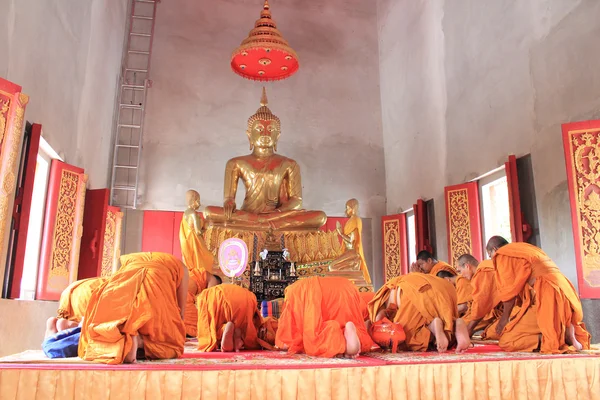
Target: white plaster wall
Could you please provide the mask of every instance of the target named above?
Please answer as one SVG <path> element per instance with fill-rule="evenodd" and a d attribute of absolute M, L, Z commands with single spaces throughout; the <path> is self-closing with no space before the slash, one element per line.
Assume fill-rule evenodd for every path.
<path fill-rule="evenodd" d="M 24 92 L 31 97 L 26 112 L 26 120 L 43 124 L 43 135 L 56 151 L 64 155 L 65 161 L 84 168 L 89 176 L 89 188 L 107 187 L 109 178 L 113 115 L 122 55 L 126 17 L 127 0 L 113 0 L 109 2 L 101 0 L 3 0 L 0 7 L 0 76 L 21 85 Z"/>
<path fill-rule="evenodd" d="M 541 234 L 541 246 L 558 264 L 569 279 L 576 284 L 576 273 L 567 186 L 560 123 L 597 118 L 600 114 L 600 73 L 597 67 L 600 57 L 597 51 L 597 39 L 600 34 L 600 3 L 593 0 L 535 0 L 520 2 L 488 0 L 440 1 L 379 0 L 379 15 L 383 132 L 386 162 L 388 213 L 396 212 L 398 207 L 408 208 L 417 197 L 434 198 L 436 205 L 436 232 L 439 258 L 447 257 L 446 227 L 444 213 L 443 185 L 463 183 L 503 164 L 509 154 L 524 155 L 531 152 Z M 415 132 L 429 132 L 429 148 L 419 147 L 414 135 L 406 133 L 408 126 Z M 425 68 L 417 62 L 427 57 L 434 58 L 429 63 L 436 66 L 432 77 L 424 72 Z M 431 80 L 446 90 L 437 92 L 446 99 L 431 98 Z M 431 35 L 442 39 L 442 46 L 432 50 Z M 405 172 L 394 173 L 393 160 L 403 158 L 398 164 Z M 424 164 L 425 160 L 442 158 L 443 163 Z M 437 99 L 443 107 L 433 107 L 431 99 Z M 411 153 L 401 149 L 403 143 Z M 438 70 L 440 59 L 444 69 Z"/>
<path fill-rule="evenodd" d="M 22 86 L 23 92 L 31 97 L 24 117 L 29 121 L 43 124 L 43 136 L 67 162 L 84 168 L 89 176 L 88 188 L 107 188 L 111 147 L 113 113 L 124 40 L 127 0 L 1 0 L 0 5 L 0 76 Z M 0 314 L 3 318 L 0 328 L 0 356 L 41 346 L 46 319 L 56 312 L 57 304 L 53 302 L 0 300 Z M 0 277 L 4 277 L 4 261 L 0 266 Z"/>
<path fill-rule="evenodd" d="M 302 172 L 304 208 L 322 210 L 332 216 L 343 216 L 345 201 L 355 196 L 361 204 L 361 216 L 372 218 L 376 256 L 374 266 L 376 281 L 381 281 L 379 218 L 385 213 L 385 186 L 380 105 L 376 9 L 370 1 L 314 0 L 309 1 L 279 0 L 271 5 L 273 17 L 283 35 L 300 56 L 300 71 L 290 79 L 266 85 L 270 109 L 281 119 L 282 129 L 278 152 L 299 161 Z M 231 53 L 247 35 L 260 13 L 262 1 L 207 1 L 171 0 L 159 6 L 153 51 L 151 77 L 154 83 L 149 95 L 142 161 L 142 208 L 149 209 L 184 210 L 184 192 L 191 187 L 199 191 L 204 205 L 222 205 L 224 169 L 227 159 L 249 153 L 245 132 L 247 120 L 259 107 L 261 84 L 243 79 L 232 72 L 229 65 Z"/>

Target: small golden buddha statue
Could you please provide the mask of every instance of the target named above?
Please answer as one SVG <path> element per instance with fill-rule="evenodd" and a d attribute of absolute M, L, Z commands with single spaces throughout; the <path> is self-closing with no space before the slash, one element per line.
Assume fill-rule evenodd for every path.
<path fill-rule="evenodd" d="M 351 199 L 346 202 L 346 216 L 350 218 L 345 224 L 343 229 L 338 221 L 336 225 L 336 229 L 346 248 L 343 254 L 329 264 L 329 271 L 362 271 L 364 281 L 368 284 L 372 283 L 364 256 L 362 244 L 362 221 L 358 215 L 358 210 L 359 204 L 357 199 Z"/>
<path fill-rule="evenodd" d="M 308 211 L 302 209 L 302 189 L 300 169 L 296 161 L 275 153 L 280 135 L 280 119 L 269 110 L 265 89 L 263 88 L 261 106 L 254 115 L 249 118 L 247 132 L 250 145 L 251 154 L 231 159 L 226 163 L 224 189 L 224 207 L 208 206 L 204 213 L 208 225 L 224 226 L 229 228 L 258 231 L 275 230 L 315 230 L 324 225 L 327 219 L 326 215 L 320 211 Z M 246 189 L 244 201 L 240 209 L 236 208 L 235 198 L 240 178 Z"/>
<path fill-rule="evenodd" d="M 188 207 L 183 214 L 179 235 L 183 261 L 186 266 L 190 269 L 196 268 L 203 269 L 212 273 L 215 265 L 214 257 L 207 247 L 203 237 L 204 223 L 197 211 L 201 205 L 199 192 L 189 189 L 186 193 L 186 203 Z"/>

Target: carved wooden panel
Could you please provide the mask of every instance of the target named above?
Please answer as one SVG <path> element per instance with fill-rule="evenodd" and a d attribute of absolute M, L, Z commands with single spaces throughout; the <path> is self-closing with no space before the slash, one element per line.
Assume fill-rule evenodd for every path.
<path fill-rule="evenodd" d="M 408 267 L 408 258 L 406 228 L 406 214 L 397 214 L 382 217 L 382 234 L 383 248 L 384 270 L 384 277 L 386 281 L 390 279 L 407 273 Z"/>
<path fill-rule="evenodd" d="M 448 240 L 448 261 L 451 265 L 455 265 L 456 260 L 463 254 L 471 254 L 481 261 L 483 254 L 480 215 L 478 182 L 468 182 L 470 183 L 446 187 L 445 193 L 446 216 Z"/>
<path fill-rule="evenodd" d="M 582 298 L 600 298 L 600 121 L 588 121 L 562 125 L 564 147 L 571 207 L 571 211 L 579 289 Z"/>

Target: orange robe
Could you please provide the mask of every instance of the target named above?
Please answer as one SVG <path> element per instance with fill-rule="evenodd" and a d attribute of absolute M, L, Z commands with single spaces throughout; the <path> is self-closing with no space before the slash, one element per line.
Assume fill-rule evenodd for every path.
<path fill-rule="evenodd" d="M 79 280 L 72 283 L 62 292 L 57 313 L 57 318 L 62 318 L 79 323 L 85 314 L 92 292 L 107 280 L 103 278 L 88 278 L 90 279 Z"/>
<path fill-rule="evenodd" d="M 449 272 L 455 276 L 459 275 L 458 274 L 455 268 L 448 264 L 442 261 L 438 261 L 432 268 L 429 274 L 434 276 L 441 271 L 445 271 Z"/>
<path fill-rule="evenodd" d="M 467 323 L 471 321 L 481 319 L 475 328 L 475 331 L 484 329 L 482 336 L 483 339 L 498 339 L 495 329 L 497 320 L 501 314 L 502 308 L 495 282 L 495 271 L 494 266 L 491 260 L 483 260 L 478 266 L 470 282 L 472 290 L 472 300 L 469 305 L 469 311 L 462 317 Z"/>
<path fill-rule="evenodd" d="M 184 265 L 172 255 L 161 253 L 135 253 L 121 257 L 122 268 L 96 289 L 92 295 L 84 318 L 79 347 L 79 357 L 85 360 L 97 361 L 110 364 L 120 364 L 132 346 L 132 336 L 137 335 L 141 336 L 146 357 L 152 359 L 178 358 L 183 352 L 185 337 L 185 327 L 180 315 L 180 310 L 177 300 L 177 289 L 182 280 Z"/>
<path fill-rule="evenodd" d="M 305 353 L 312 356 L 333 357 L 346 352 L 346 343 L 344 335 L 344 330 L 346 322 L 354 322 L 360 343 L 360 352 L 368 352 L 374 345 L 364 323 L 364 319 L 366 312 L 366 303 L 362 301 L 357 289 L 348 279 L 336 277 L 309 277 L 298 281 L 286 288 L 285 293 L 285 307 L 279 321 L 279 326 L 276 336 L 276 346 L 280 348 L 288 348 L 290 353 Z"/>
<path fill-rule="evenodd" d="M 214 261 L 214 257 L 206 245 L 204 238 L 198 235 L 197 234 L 193 226 L 190 226 L 184 214 L 180 227 L 179 236 L 181 246 L 182 258 L 184 263 L 190 270 L 196 268 L 203 269 L 212 273 Z"/>
<path fill-rule="evenodd" d="M 232 284 L 221 284 L 204 290 L 198 297 L 197 303 L 198 307 L 198 350 L 206 352 L 215 350 L 219 347 L 223 334 L 225 324 L 231 322 L 241 331 L 245 349 L 258 349 L 257 335 L 262 321 L 258 312 L 256 296 L 246 288 Z"/>
<path fill-rule="evenodd" d="M 457 305 L 457 295 L 454 286 L 448 281 L 430 274 L 424 274 L 416 272 L 394 278 L 386 283 L 377 293 L 368 305 L 371 321 L 376 322 L 376 316 L 381 310 L 385 309 L 392 290 L 396 289 L 396 297 L 400 290 L 398 309 L 394 315 L 390 315 L 393 322 L 401 324 L 406 335 L 405 345 L 412 351 L 427 351 L 432 335 L 428 327 L 435 318 L 439 318 L 443 321 L 444 329 L 448 337 L 452 337 L 454 329 L 454 321 L 458 318 Z"/>
<path fill-rule="evenodd" d="M 360 268 L 363 274 L 363 278 L 368 285 L 372 283 L 366 262 L 363 250 L 362 241 L 362 221 L 360 217 L 353 215 L 345 224 L 343 230 L 344 235 L 349 236 L 352 232 L 354 235 L 354 243 L 355 249 L 359 255 L 361 261 Z"/>
<path fill-rule="evenodd" d="M 472 289 L 471 282 L 467 279 L 461 276 L 457 276 L 455 283 L 456 290 L 457 294 L 457 304 L 462 304 L 471 302 L 473 300 L 472 295 Z"/>
<path fill-rule="evenodd" d="M 184 319 L 186 335 L 196 337 L 197 333 L 198 320 L 197 297 L 199 294 L 207 288 L 207 271 L 193 267 L 189 272 L 190 283 L 194 282 L 196 285 L 189 285 L 188 289 Z"/>
<path fill-rule="evenodd" d="M 541 249 L 526 243 L 517 242 L 506 245 L 497 250 L 493 260 L 496 270 L 495 278 L 501 301 L 508 301 L 521 294 L 528 284 L 532 284 L 535 295 L 535 318 L 538 328 L 542 335 L 541 353 L 563 353 L 575 349 L 565 343 L 565 332 L 568 324 L 573 324 L 576 337 L 586 350 L 590 347 L 590 335 L 584 328 L 581 302 L 571 282 L 564 276 L 553 262 Z M 530 325 L 526 328 L 518 325 L 514 327 L 517 334 L 521 331 L 532 334 Z M 519 350 L 519 343 L 515 342 L 511 350 Z M 528 321 L 534 319 L 530 316 Z"/>

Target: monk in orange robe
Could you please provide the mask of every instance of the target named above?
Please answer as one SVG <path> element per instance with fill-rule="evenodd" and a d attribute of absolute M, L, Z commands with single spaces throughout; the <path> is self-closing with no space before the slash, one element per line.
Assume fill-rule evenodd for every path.
<path fill-rule="evenodd" d="M 90 279 L 79 280 L 72 283 L 62 292 L 59 303 L 59 308 L 57 312 L 57 317 L 52 317 L 47 320 L 46 332 L 45 336 L 47 337 L 56 333 L 67 329 L 76 327 L 81 321 L 86 311 L 92 292 L 107 280 L 103 278 L 88 278 Z"/>
<path fill-rule="evenodd" d="M 519 296 L 528 284 L 532 286 L 535 294 L 535 301 L 536 321 L 541 333 L 541 353 L 563 353 L 575 350 L 589 349 L 590 343 L 590 335 L 585 328 L 581 303 L 574 287 L 547 255 L 540 249 L 527 243 L 508 243 L 503 237 L 495 236 L 488 241 L 486 248 L 491 257 L 496 269 L 495 277 L 497 286 L 504 309 L 496 331 L 501 332 L 508 323 L 511 312 Z M 518 333 L 521 327 L 517 325 L 514 329 Z"/>
<path fill-rule="evenodd" d="M 434 341 L 438 351 L 443 352 L 447 350 L 451 339 L 455 337 L 457 341 L 457 352 L 463 352 L 471 345 L 466 325 L 457 315 L 457 299 L 456 290 L 450 282 L 444 279 L 433 275 L 413 272 L 390 280 L 378 291 L 368 305 L 371 321 L 376 322 L 384 318 L 400 324 L 403 328 L 406 335 L 405 346 L 411 351 L 426 351 Z"/>
<path fill-rule="evenodd" d="M 191 268 L 189 272 L 188 295 L 187 295 L 184 319 L 185 327 L 187 336 L 193 337 L 197 337 L 198 317 L 197 298 L 202 292 L 208 288 L 221 284 L 222 280 L 218 275 L 214 275 L 203 269 L 195 268 Z"/>
<path fill-rule="evenodd" d="M 365 325 L 366 303 L 362 301 L 358 291 L 354 285 L 347 279 L 338 277 L 309 277 L 298 281 L 287 287 L 285 291 L 285 307 L 280 317 L 278 330 L 276 336 L 276 346 L 291 353 L 304 353 L 312 356 L 331 357 L 342 355 L 349 357 L 355 357 L 361 352 L 368 352 L 374 345 Z"/>
<path fill-rule="evenodd" d="M 502 306 L 496 286 L 495 281 L 495 269 L 491 260 L 484 260 L 480 262 L 470 254 L 464 254 L 459 257 L 457 261 L 458 269 L 463 279 L 469 283 L 472 289 L 472 299 L 469 305 L 468 311 L 463 318 L 467 323 L 470 336 L 476 331 L 484 330 L 481 336 L 484 339 L 498 340 L 499 336 L 496 332 L 496 328 L 498 319 L 502 312 Z"/>
<path fill-rule="evenodd" d="M 237 351 L 242 349 L 251 350 L 260 348 L 257 340 L 258 332 L 261 327 L 262 320 L 258 311 L 256 296 L 246 288 L 232 284 L 222 284 L 204 290 L 198 297 L 197 303 L 198 307 L 198 350 L 205 352 L 213 351 L 219 349 L 224 352 Z"/>
<path fill-rule="evenodd" d="M 184 316 L 188 286 L 188 270 L 181 261 L 171 255 L 163 253 L 135 253 L 121 257 L 121 268 L 93 292 L 83 322 L 79 347 L 79 358 L 111 364 L 129 363 L 135 362 L 137 350 L 142 349 L 147 359 L 160 359 L 177 358 L 183 353 L 185 338 Z"/>
<path fill-rule="evenodd" d="M 459 275 L 455 275 L 447 270 L 439 270 L 436 275 L 437 277 L 442 278 L 447 280 L 453 284 L 455 288 L 457 296 L 457 303 L 458 315 L 462 318 L 468 310 L 470 302 L 472 301 L 472 289 L 469 281 Z"/>
<path fill-rule="evenodd" d="M 429 274 L 435 276 L 441 271 L 447 271 L 453 275 L 453 276 L 457 276 L 458 274 L 455 268 L 445 262 L 436 260 L 431 253 L 425 250 L 421 250 L 417 255 L 417 259 L 416 262 L 412 263 L 410 267 L 410 272 L 419 272 Z"/>

